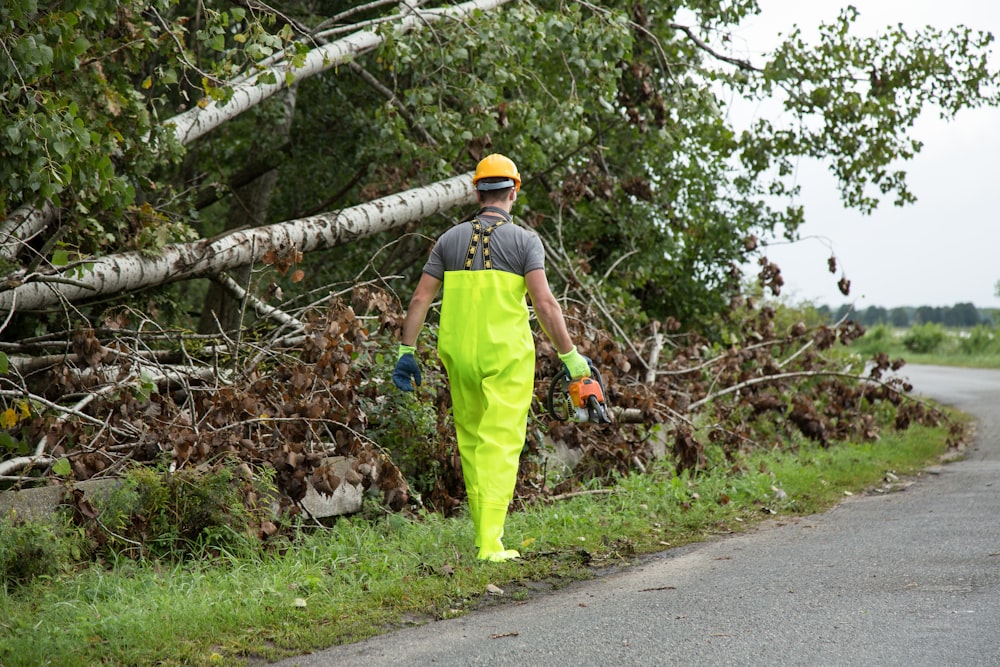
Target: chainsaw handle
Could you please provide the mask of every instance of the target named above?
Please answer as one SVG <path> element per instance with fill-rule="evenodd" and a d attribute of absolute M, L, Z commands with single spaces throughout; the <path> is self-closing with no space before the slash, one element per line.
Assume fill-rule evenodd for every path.
<path fill-rule="evenodd" d="M 557 389 L 562 385 L 564 393 L 571 379 L 568 369 L 564 365 L 562 370 L 552 377 L 549 388 L 547 399 L 547 407 L 549 412 L 552 417 L 559 421 L 568 421 L 569 417 L 569 406 L 563 402 L 563 411 L 561 414 L 556 408 L 556 397 Z"/>
<path fill-rule="evenodd" d="M 574 381 L 564 364 L 562 369 L 552 377 L 548 391 L 547 404 L 549 414 L 558 421 L 570 421 L 570 412 L 574 409 L 570 402 L 557 400 L 557 391 L 561 388 L 563 394 L 567 394 L 570 383 Z M 609 419 L 603 414 L 595 400 L 589 401 L 586 408 L 591 416 L 591 421 L 595 423 L 610 423 Z M 597 382 L 601 389 L 601 393 L 604 394 L 603 380 L 599 371 L 589 358 L 584 357 L 587 361 L 590 372 L 590 377 Z M 556 406 L 558 402 L 562 407 L 562 413 Z"/>

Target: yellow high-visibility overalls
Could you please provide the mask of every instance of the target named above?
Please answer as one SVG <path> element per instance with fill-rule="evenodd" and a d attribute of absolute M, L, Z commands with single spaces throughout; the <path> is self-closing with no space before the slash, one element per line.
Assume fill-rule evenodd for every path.
<path fill-rule="evenodd" d="M 505 550 L 501 541 L 506 514 L 514 491 L 533 390 L 535 354 L 525 297 L 527 291 L 525 277 L 516 274 L 492 269 L 489 257 L 489 235 L 503 220 L 484 230 L 478 220 L 474 224 L 465 270 L 445 271 L 439 329 L 438 350 L 448 375 L 458 444 L 480 559 L 505 560 L 519 555 L 515 550 Z M 472 270 L 472 261 L 481 246 L 484 258 L 484 270 Z"/>

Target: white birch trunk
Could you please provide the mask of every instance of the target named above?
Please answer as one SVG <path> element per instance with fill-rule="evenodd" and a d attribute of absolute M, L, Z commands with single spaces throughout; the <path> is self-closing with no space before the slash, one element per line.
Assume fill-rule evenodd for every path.
<path fill-rule="evenodd" d="M 407 224 L 455 207 L 473 205 L 476 200 L 471 172 L 427 186 L 409 190 L 346 209 L 254 229 L 234 232 L 215 239 L 166 246 L 159 257 L 150 258 L 134 252 L 104 256 L 89 262 L 85 273 L 78 275 L 79 268 L 26 283 L 0 293 L 0 312 L 21 311 L 48 307 L 64 301 L 73 302 L 119 294 L 193 278 L 215 275 L 259 261 L 269 249 L 298 248 L 302 253 L 335 246 Z"/>
<path fill-rule="evenodd" d="M 385 39 L 374 31 L 359 31 L 339 40 L 330 43 L 309 52 L 302 67 L 294 68 L 279 65 L 262 69 L 248 80 L 234 86 L 232 98 L 222 105 L 210 102 L 203 107 L 197 106 L 166 121 L 164 125 L 173 125 L 176 138 L 182 144 L 187 144 L 287 87 L 286 74 L 292 74 L 294 82 L 336 67 L 380 45 Z M 429 10 L 412 10 L 402 15 L 396 27 L 404 33 L 443 19 L 462 20 L 475 11 L 489 11 L 511 0 L 472 0 L 459 5 Z M 275 83 L 265 83 L 258 80 L 265 74 L 271 74 Z"/>

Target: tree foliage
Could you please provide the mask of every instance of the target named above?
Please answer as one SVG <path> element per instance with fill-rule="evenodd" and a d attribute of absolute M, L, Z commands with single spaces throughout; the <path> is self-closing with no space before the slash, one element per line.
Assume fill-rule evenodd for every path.
<path fill-rule="evenodd" d="M 767 163 L 788 166 L 787 158 L 806 155 L 827 161 L 840 186 L 845 204 L 867 213 L 875 209 L 883 196 L 892 196 L 897 206 L 916 201 L 905 181 L 906 172 L 895 167 L 918 154 L 923 143 L 911 133 L 919 115 L 931 109 L 947 120 L 963 109 L 997 104 L 996 74 L 987 59 L 995 36 L 965 27 L 942 30 L 929 26 L 914 32 L 900 23 L 873 37 L 853 37 L 850 30 L 859 15 L 857 9 L 848 5 L 833 23 L 820 25 L 818 44 L 807 43 L 798 27 L 772 55 L 762 76 L 748 80 L 748 89 L 765 94 L 779 91 L 784 108 L 800 126 L 796 129 L 777 128 L 767 119 L 760 120 L 752 133 L 746 135 L 748 150 L 766 159 Z"/>
<path fill-rule="evenodd" d="M 306 475 L 323 484 L 321 441 L 369 466 L 357 475 L 383 487 L 391 506 L 403 502 L 406 480 L 367 436 L 362 397 L 377 403 L 381 387 L 369 373 L 396 317 L 386 302 L 373 311 L 329 309 L 332 287 L 370 282 L 406 294 L 421 268 L 431 239 L 466 211 L 402 221 L 405 227 L 339 244 L 252 247 L 250 281 L 228 288 L 265 320 L 230 337 L 204 339 L 186 333 L 200 317 L 205 276 L 226 283 L 229 264 L 166 267 L 163 280 L 109 293 L 90 288 L 97 265 L 120 273 L 125 261 L 214 256 L 217 237 L 240 218 L 238 192 L 263 174 L 278 174 L 267 208 L 245 218 L 294 226 L 309 235 L 309 215 L 332 219 L 385 195 L 431 186 L 471 170 L 484 154 L 501 151 L 515 159 L 525 180 L 516 214 L 544 238 L 553 282 L 580 336 L 596 323 L 602 346 L 591 351 L 609 367 L 616 400 L 635 402 L 653 422 L 670 423 L 679 464 L 696 468 L 703 450 L 686 411 L 708 399 L 720 400 L 720 442 L 732 448 L 761 436 L 749 424 L 761 415 L 782 414 L 808 437 L 852 436 L 846 408 L 896 402 L 896 386 L 875 398 L 869 383 L 842 390 L 810 374 L 818 368 L 781 371 L 792 341 L 812 339 L 817 350 L 859 333 L 808 327 L 787 341 L 768 310 L 749 310 L 740 266 L 759 263 L 757 292 L 781 295 L 782 273 L 763 253 L 760 239 L 780 234 L 793 239 L 802 220 L 792 166 L 802 155 L 825 161 L 838 179 L 845 205 L 869 212 L 885 197 L 900 205 L 914 200 L 899 166 L 922 148 L 912 123 L 930 108 L 949 118 L 965 108 L 997 104 L 997 73 L 989 61 L 992 36 L 966 28 L 912 30 L 899 24 L 870 39 L 853 34 L 857 11 L 847 8 L 810 43 L 798 29 L 759 64 L 733 56 L 726 45 L 743 20 L 760 12 L 755 0 L 687 0 L 682 3 L 476 0 L 437 7 L 397 1 L 253 3 L 179 0 L 44 3 L 16 0 L 0 7 L 0 201 L 2 259 L 0 357 L 5 434 L 0 446 L 35 465 L 69 456 L 79 477 L 100 473 L 125 442 L 137 438 L 152 452 L 195 464 L 225 449 L 274 466 L 284 489 L 294 500 Z M 786 112 L 741 131 L 727 116 L 727 99 L 778 100 Z M 76 296 L 19 310 L 16 295 L 24 284 L 73 286 Z M 595 448 L 627 468 L 634 441 L 619 433 Z M 649 358 L 650 344 L 665 326 L 685 333 L 660 361 Z M 293 86 L 296 102 L 289 130 L 276 131 L 289 112 L 272 93 Z M 842 405 L 829 416 L 821 404 L 830 396 Z M 802 351 L 791 358 L 821 366 L 822 361 Z M 438 498 L 454 498 L 455 489 L 444 485 Z M 801 394 L 790 382 L 805 377 Z"/>
<path fill-rule="evenodd" d="M 6 217 L 14 207 L 24 204 L 39 206 L 50 199 L 66 216 L 67 237 L 80 253 L 101 254 L 129 244 L 141 213 L 131 208 L 136 204 L 137 179 L 164 157 L 151 150 L 148 133 L 158 131 L 139 74 L 156 61 L 165 62 L 174 55 L 172 41 L 160 39 L 164 30 L 141 16 L 139 3 L 72 2 L 40 7 L 35 1 L 5 3 L 0 11 L 2 51 L 0 69 L 3 142 L 0 146 L 0 212 Z M 169 1 L 150 4 L 149 13 L 168 9 Z M 45 247 L 50 262 L 59 250 Z"/>
<path fill-rule="evenodd" d="M 761 64 L 726 55 L 726 38 L 759 9 L 754 1 L 660 4 L 571 2 L 497 3 L 467 19 L 435 22 L 429 29 L 404 33 L 397 3 L 287 3 L 279 9 L 262 4 L 161 2 L 7 3 L 3 10 L 3 135 L 0 187 L 6 212 L 54 200 L 60 216 L 18 255 L 19 265 L 59 266 L 78 258 L 131 249 L 154 253 L 165 244 L 221 232 L 231 189 L 261 170 L 279 170 L 279 193 L 267 216 L 272 221 L 292 220 L 468 171 L 487 150 L 513 155 L 527 178 L 519 215 L 558 250 L 578 260 L 583 276 L 613 294 L 623 309 L 644 316 L 675 315 L 691 327 L 711 320 L 741 288 L 733 270 L 760 251 L 756 239 L 780 232 L 793 237 L 802 218 L 789 177 L 794 159 L 806 155 L 827 161 L 841 184 L 845 204 L 869 211 L 886 195 L 903 204 L 914 199 L 898 166 L 921 149 L 912 122 L 929 106 L 946 116 L 998 100 L 988 56 L 993 36 L 967 28 L 910 30 L 899 24 L 870 39 L 852 34 L 857 11 L 848 7 L 809 44 L 798 28 Z M 231 103 L 234 90 L 271 84 L 298 85 L 300 101 L 289 140 L 269 141 L 259 129 L 281 111 L 267 100 L 181 149 L 170 120 Z M 377 46 L 311 77 L 296 77 L 311 52 L 353 33 L 377 32 Z M 312 284 L 357 275 L 385 238 L 309 260 L 323 266 Z M 788 121 L 763 118 L 749 131 L 738 132 L 726 119 L 725 99 L 778 99 Z M 419 268 L 423 243 L 414 239 L 380 260 L 378 269 L 411 277 Z M 420 231 L 433 237 L 442 223 L 434 219 Z"/>

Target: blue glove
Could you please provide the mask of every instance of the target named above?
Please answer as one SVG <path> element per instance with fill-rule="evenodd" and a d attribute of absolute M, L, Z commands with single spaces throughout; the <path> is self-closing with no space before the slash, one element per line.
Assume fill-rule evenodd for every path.
<path fill-rule="evenodd" d="M 591 375 L 590 368 L 590 360 L 578 352 L 575 345 L 568 353 L 558 355 L 563 362 L 571 378 L 576 379 L 583 377 L 588 377 Z"/>
<path fill-rule="evenodd" d="M 414 391 L 414 382 L 417 386 L 421 386 L 421 374 L 418 365 L 414 356 L 415 347 L 401 344 L 399 348 L 396 365 L 392 376 L 393 381 L 397 388 L 403 391 Z"/>

